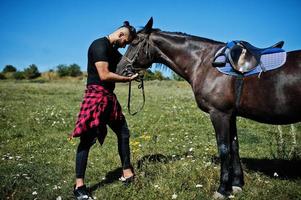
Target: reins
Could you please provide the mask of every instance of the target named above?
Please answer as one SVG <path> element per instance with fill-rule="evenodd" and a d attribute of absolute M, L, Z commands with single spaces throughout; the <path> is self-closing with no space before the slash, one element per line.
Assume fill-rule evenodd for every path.
<path fill-rule="evenodd" d="M 143 48 L 145 44 L 148 44 L 146 40 L 146 38 L 143 39 L 143 40 L 139 45 L 132 59 L 128 58 L 126 55 L 122 56 L 126 59 L 127 65 L 125 67 L 124 71 L 126 75 L 131 75 L 136 72 L 140 70 L 145 70 L 141 68 L 134 68 L 133 65 L 136 60 L 138 56 L 138 52 L 139 52 L 141 48 Z M 138 76 L 138 80 L 136 81 L 140 82 L 138 85 L 138 89 L 141 89 L 143 101 L 142 104 L 138 110 L 134 112 L 131 111 L 131 81 L 129 82 L 128 99 L 128 110 L 129 114 L 133 116 L 135 115 L 142 110 L 145 104 L 145 94 L 144 87 L 143 76 Z M 146 52 L 147 54 L 149 53 L 147 52 Z"/>
<path fill-rule="evenodd" d="M 138 88 L 139 89 L 141 89 L 142 93 L 143 101 L 141 106 L 137 111 L 133 112 L 131 112 L 131 80 L 129 83 L 128 98 L 128 110 L 129 114 L 133 116 L 135 115 L 142 110 L 145 104 L 145 97 L 144 84 L 142 76 L 141 78 L 139 78 L 140 85 L 139 83 Z"/>

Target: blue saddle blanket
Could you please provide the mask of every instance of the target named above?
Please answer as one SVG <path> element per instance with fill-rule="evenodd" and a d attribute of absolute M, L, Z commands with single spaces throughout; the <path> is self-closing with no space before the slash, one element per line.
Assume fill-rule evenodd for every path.
<path fill-rule="evenodd" d="M 225 74 L 233 76 L 244 76 L 244 77 L 257 74 L 268 71 L 276 69 L 282 66 L 286 61 L 287 54 L 283 49 L 279 48 L 269 48 L 265 50 L 262 53 L 260 60 L 260 64 L 250 71 L 243 74 L 238 72 L 235 70 L 233 68 L 229 62 L 226 62 L 225 66 L 223 67 L 216 67 L 218 71 Z M 224 55 L 220 55 L 214 60 L 218 62 L 222 62 L 227 59 Z M 225 48 L 228 48 L 235 44 L 234 42 L 229 42 L 226 46 L 221 48 L 216 54 L 217 55 Z M 225 54 L 227 55 L 227 49 Z"/>

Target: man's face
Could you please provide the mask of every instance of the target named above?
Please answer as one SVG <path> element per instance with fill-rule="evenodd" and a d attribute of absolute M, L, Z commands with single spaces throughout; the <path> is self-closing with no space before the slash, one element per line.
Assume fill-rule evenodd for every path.
<path fill-rule="evenodd" d="M 118 48 L 125 48 L 125 47 L 128 43 L 127 44 L 127 39 L 123 37 L 120 38 L 116 41 L 115 46 L 116 44 Z"/>
<path fill-rule="evenodd" d="M 121 32 L 119 36 L 119 38 L 120 39 L 116 40 L 115 45 L 119 48 L 125 48 L 126 45 L 130 43 L 129 37 L 129 33 L 127 32 Z"/>

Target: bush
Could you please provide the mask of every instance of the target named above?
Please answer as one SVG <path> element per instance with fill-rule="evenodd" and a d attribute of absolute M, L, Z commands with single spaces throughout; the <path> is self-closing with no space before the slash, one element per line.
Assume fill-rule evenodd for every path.
<path fill-rule="evenodd" d="M 6 75 L 5 77 L 4 73 L 0 73 L 0 80 L 2 80 L 6 79 Z"/>
<path fill-rule="evenodd" d="M 3 70 L 2 72 L 4 73 L 11 72 L 16 72 L 17 71 L 15 67 L 11 65 L 6 65 Z"/>
<path fill-rule="evenodd" d="M 74 77 L 81 76 L 82 74 L 81 69 L 80 71 L 80 66 L 76 64 L 69 65 L 69 66 L 62 64 L 61 64 L 57 66 L 57 72 L 59 76 L 59 77 L 70 76 Z"/>
<path fill-rule="evenodd" d="M 16 71 L 13 75 L 13 79 L 14 78 L 18 80 L 20 80 L 25 79 L 25 75 L 24 72 L 17 71 L 17 73 Z"/>
<path fill-rule="evenodd" d="M 38 69 L 36 65 L 34 64 L 31 65 L 27 68 L 24 70 L 24 74 L 26 78 L 31 79 L 33 79 L 39 77 L 41 74 Z"/>
<path fill-rule="evenodd" d="M 154 80 L 154 73 L 149 69 L 147 69 L 144 74 L 144 80 Z"/>
<path fill-rule="evenodd" d="M 163 76 L 162 72 L 158 71 L 153 72 L 149 69 L 148 68 L 145 72 L 144 76 L 144 80 L 169 80 L 169 78 Z"/>
<path fill-rule="evenodd" d="M 81 69 L 80 71 L 80 66 L 76 64 L 73 64 L 69 66 L 68 69 L 69 75 L 73 77 L 81 76 L 82 74 Z"/>
<path fill-rule="evenodd" d="M 174 72 L 172 72 L 172 79 L 178 81 L 184 81 L 184 79 L 180 76 Z"/>
<path fill-rule="evenodd" d="M 68 76 L 68 72 L 69 74 L 68 70 L 68 66 L 61 64 L 57 66 L 57 72 L 60 78 L 61 77 Z"/>

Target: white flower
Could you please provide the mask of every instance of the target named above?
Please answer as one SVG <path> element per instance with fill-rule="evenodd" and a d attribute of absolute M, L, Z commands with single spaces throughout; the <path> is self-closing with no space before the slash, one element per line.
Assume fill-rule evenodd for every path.
<path fill-rule="evenodd" d="M 33 194 L 31 195 L 35 195 L 39 194 L 35 191 L 31 193 Z"/>
<path fill-rule="evenodd" d="M 155 188 L 159 188 L 159 185 L 154 185 Z"/>
<path fill-rule="evenodd" d="M 274 172 L 274 177 L 278 177 L 279 175 L 278 176 L 277 172 Z"/>
<path fill-rule="evenodd" d="M 202 188 L 204 186 L 202 184 L 198 184 L 197 183 L 196 188 Z"/>
<path fill-rule="evenodd" d="M 190 148 L 189 150 L 190 152 L 193 151 L 193 148 Z"/>
<path fill-rule="evenodd" d="M 55 199 L 58 200 L 62 200 L 62 198 L 63 197 L 59 196 Z"/>
<path fill-rule="evenodd" d="M 177 197 L 178 196 L 174 193 L 172 196 L 172 199 L 176 199 Z"/>

